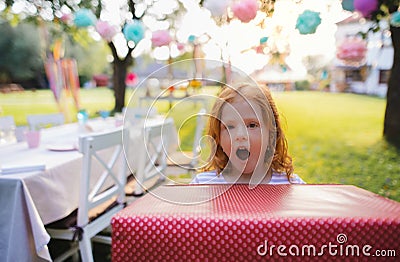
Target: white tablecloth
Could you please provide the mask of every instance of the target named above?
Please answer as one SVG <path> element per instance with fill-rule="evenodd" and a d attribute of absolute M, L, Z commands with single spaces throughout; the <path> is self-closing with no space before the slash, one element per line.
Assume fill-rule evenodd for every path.
<path fill-rule="evenodd" d="M 0 254 L 7 254 L 4 261 L 24 261 L 51 260 L 47 247 L 50 238 L 45 230 L 44 225 L 62 218 L 69 214 L 78 207 L 79 185 L 82 162 L 82 155 L 77 150 L 63 151 L 53 151 L 48 148 L 62 148 L 69 145 L 77 145 L 79 135 L 83 134 L 82 129 L 75 123 L 47 129 L 41 131 L 41 143 L 39 147 L 34 149 L 29 149 L 26 142 L 17 143 L 0 147 L 0 166 L 20 166 L 44 164 L 46 169 L 14 174 L 0 175 Z M 95 131 L 115 128 L 115 121 L 111 118 L 107 120 L 100 119 L 89 122 L 90 127 Z M 134 143 L 141 143 L 140 128 L 131 126 L 131 137 L 133 145 L 129 147 L 131 152 L 138 148 Z M 176 130 L 173 131 L 170 145 L 176 145 L 178 140 Z M 159 124 L 163 122 L 162 118 L 150 119 L 147 124 Z M 129 161 L 131 167 L 134 162 Z M 4 257 L 0 258 L 3 262 Z"/>

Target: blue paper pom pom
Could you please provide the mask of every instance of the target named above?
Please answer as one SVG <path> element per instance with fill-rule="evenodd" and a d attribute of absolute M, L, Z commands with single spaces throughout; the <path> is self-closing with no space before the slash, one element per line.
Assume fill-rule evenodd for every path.
<path fill-rule="evenodd" d="M 341 3 L 343 10 L 349 11 L 352 12 L 355 10 L 354 7 L 354 0 L 342 0 L 342 3 Z"/>
<path fill-rule="evenodd" d="M 305 10 L 297 19 L 296 28 L 297 29 L 299 30 L 300 34 L 311 34 L 315 33 L 317 28 L 320 24 L 321 22 L 320 13 L 309 10 Z"/>
<path fill-rule="evenodd" d="M 268 37 L 262 37 L 261 39 L 260 37 L 259 43 L 262 44 L 266 43 L 268 41 Z"/>
<path fill-rule="evenodd" d="M 123 33 L 127 41 L 132 41 L 136 44 L 144 38 L 144 34 L 145 32 L 143 24 L 139 21 L 135 20 L 135 21 L 124 26 Z"/>
<path fill-rule="evenodd" d="M 87 9 L 81 9 L 77 11 L 74 16 L 74 24 L 78 27 L 86 27 L 95 25 L 97 19 L 96 17 L 91 10 Z"/>
<path fill-rule="evenodd" d="M 397 12 L 392 13 L 390 19 L 390 24 L 395 27 L 400 27 L 400 13 L 399 11 L 395 11 Z"/>

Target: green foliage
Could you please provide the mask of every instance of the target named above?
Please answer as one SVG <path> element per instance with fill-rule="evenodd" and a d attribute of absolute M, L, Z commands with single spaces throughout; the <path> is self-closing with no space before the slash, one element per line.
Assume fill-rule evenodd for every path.
<path fill-rule="evenodd" d="M 40 50 L 39 33 L 35 26 L 25 23 L 19 23 L 16 27 L 12 27 L 9 23 L 5 22 L 0 26 L 0 51 L 0 73 L 2 76 L 0 82 L 8 82 L 14 79 L 24 80 L 27 79 L 32 78 L 39 72 L 43 71 L 43 66 L 41 61 Z"/>

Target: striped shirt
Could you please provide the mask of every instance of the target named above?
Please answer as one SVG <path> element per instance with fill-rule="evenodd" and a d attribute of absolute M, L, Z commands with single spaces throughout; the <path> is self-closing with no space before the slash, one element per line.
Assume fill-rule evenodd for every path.
<path fill-rule="evenodd" d="M 214 171 L 210 171 L 197 174 L 195 178 L 191 181 L 191 184 L 226 184 L 228 183 L 224 178 L 222 174 L 221 173 L 218 177 L 217 175 L 215 169 Z M 277 173 L 273 172 L 272 175 L 271 179 L 268 184 L 290 184 L 286 175 L 282 173 Z M 305 183 L 298 175 L 294 174 L 293 174 L 291 178 L 291 183 L 298 184 L 305 184 Z"/>

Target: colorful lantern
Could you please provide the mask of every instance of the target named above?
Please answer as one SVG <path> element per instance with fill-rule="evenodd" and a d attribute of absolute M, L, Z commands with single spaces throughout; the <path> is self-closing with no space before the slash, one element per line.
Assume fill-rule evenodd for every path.
<path fill-rule="evenodd" d="M 229 5 L 229 0 L 205 0 L 203 6 L 209 10 L 211 11 L 212 16 L 216 17 L 225 15 L 227 13 L 227 9 Z"/>
<path fill-rule="evenodd" d="M 97 19 L 96 17 L 91 10 L 87 9 L 81 9 L 77 11 L 74 16 L 74 24 L 78 27 L 87 27 L 95 25 Z"/>
<path fill-rule="evenodd" d="M 392 13 L 390 19 L 390 24 L 395 27 L 400 27 L 400 13 L 399 11 L 395 11 L 397 12 Z"/>
<path fill-rule="evenodd" d="M 105 21 L 99 20 L 97 22 L 95 27 L 97 32 L 99 33 L 102 38 L 109 42 L 111 42 L 113 37 L 117 34 L 118 30 L 116 26 L 112 25 Z"/>
<path fill-rule="evenodd" d="M 354 9 L 362 14 L 363 17 L 369 17 L 374 10 L 375 12 L 378 8 L 378 0 L 354 0 Z"/>
<path fill-rule="evenodd" d="M 337 55 L 336 53 L 337 58 L 348 64 L 360 63 L 365 59 L 367 50 L 367 44 L 365 40 L 359 38 L 353 37 L 345 39 L 338 47 L 337 50 Z"/>
<path fill-rule="evenodd" d="M 343 10 L 349 11 L 352 12 L 354 11 L 354 0 L 342 0 L 342 3 L 341 3 Z"/>
<path fill-rule="evenodd" d="M 302 14 L 300 14 L 297 20 L 296 25 L 296 29 L 298 29 L 301 35 L 302 34 L 311 34 L 315 33 L 317 28 L 320 24 L 321 22 L 320 13 L 309 10 L 305 10 Z"/>
<path fill-rule="evenodd" d="M 169 44 L 172 40 L 172 39 L 168 31 L 166 30 L 160 30 L 152 33 L 152 37 L 151 39 L 153 46 L 159 47 L 169 45 Z"/>
<path fill-rule="evenodd" d="M 126 24 L 123 30 L 123 33 L 127 41 L 132 41 L 136 44 L 144 38 L 144 27 L 142 23 L 140 21 L 136 20 L 128 24 Z"/>
<path fill-rule="evenodd" d="M 238 18 L 241 22 L 247 23 L 256 17 L 257 12 L 258 8 L 258 2 L 255 0 L 243 0 L 243 1 L 233 4 L 232 9 L 234 16 Z"/>

